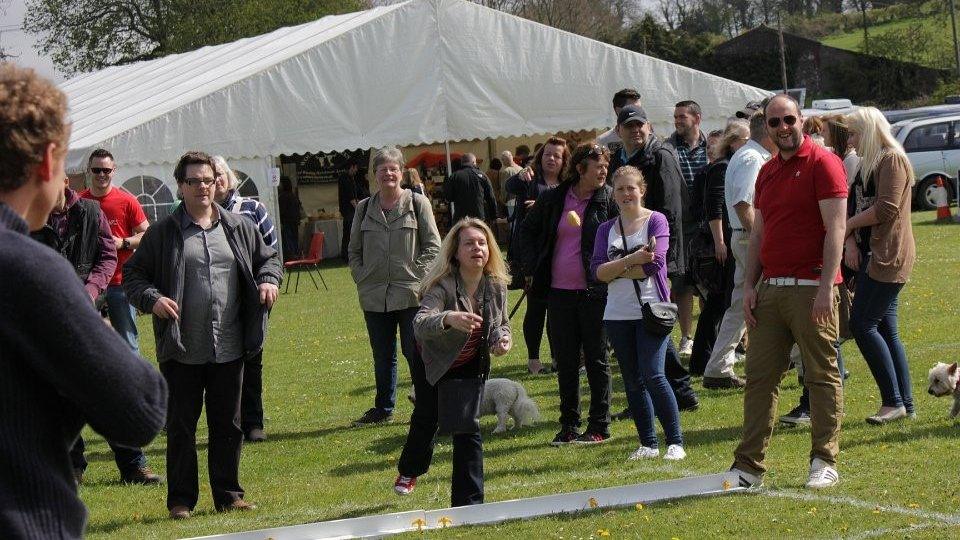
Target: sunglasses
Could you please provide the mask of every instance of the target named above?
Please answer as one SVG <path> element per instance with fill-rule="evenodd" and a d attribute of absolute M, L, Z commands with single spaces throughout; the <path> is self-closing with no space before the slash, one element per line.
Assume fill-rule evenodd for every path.
<path fill-rule="evenodd" d="M 214 184 L 215 179 L 211 178 L 186 178 L 185 183 L 191 187 L 196 187 L 202 184 L 203 186 L 208 187 Z"/>
<path fill-rule="evenodd" d="M 115 169 L 111 168 L 105 168 L 93 167 L 90 169 L 92 173 L 96 175 L 103 174 L 109 174 Z"/>
<path fill-rule="evenodd" d="M 603 147 L 598 144 L 594 144 L 587 155 L 589 157 L 598 157 L 596 158 L 602 157 L 606 155 L 606 151 L 604 147 Z"/>
<path fill-rule="evenodd" d="M 792 115 L 788 115 L 781 118 L 777 117 L 772 117 L 767 119 L 767 125 L 771 128 L 776 129 L 780 127 L 781 121 L 787 126 L 792 126 L 796 124 L 798 120 L 797 116 Z"/>

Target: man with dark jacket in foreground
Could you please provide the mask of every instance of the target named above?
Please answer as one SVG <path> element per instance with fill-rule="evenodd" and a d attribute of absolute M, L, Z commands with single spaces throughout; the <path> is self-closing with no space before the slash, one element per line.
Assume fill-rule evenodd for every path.
<path fill-rule="evenodd" d="M 668 276 L 682 276 L 685 271 L 685 256 L 682 238 L 682 220 L 683 208 L 687 205 L 688 194 L 678 160 L 672 149 L 665 145 L 653 134 L 644 109 L 637 105 L 628 105 L 622 108 L 618 116 L 617 129 L 623 145 L 612 154 L 607 180 L 609 185 L 616 170 L 624 165 L 633 165 L 642 171 L 647 187 L 644 203 L 644 207 L 665 214 L 670 232 L 670 243 L 667 255 Z M 694 410 L 700 406 L 696 394 L 691 387 L 689 374 L 681 364 L 672 340 L 668 340 L 665 364 L 665 374 L 675 394 L 680 410 Z M 617 417 L 625 417 L 621 412 Z"/>
<path fill-rule="evenodd" d="M 492 225 L 497 215 L 497 206 L 492 187 L 489 180 L 477 166 L 476 156 L 468 153 L 461 157 L 462 168 L 447 179 L 444 185 L 444 197 L 453 204 L 451 226 L 466 217 L 474 217 L 482 220 Z"/>
<path fill-rule="evenodd" d="M 226 211 L 214 202 L 215 165 L 208 154 L 190 151 L 182 157 L 173 172 L 184 202 L 170 215 L 147 230 L 138 249 L 124 267 L 124 288 L 132 303 L 144 312 L 152 312 L 157 355 L 161 370 L 170 387 L 170 416 L 167 432 L 168 509 L 172 519 L 189 519 L 199 497 L 196 445 L 196 429 L 201 409 L 206 401 L 209 433 L 209 476 L 216 511 L 252 510 L 256 506 L 246 501 L 238 477 L 243 433 L 239 422 L 244 359 L 262 351 L 268 311 L 276 299 L 282 272 L 277 252 L 268 246 L 252 221 Z"/>
<path fill-rule="evenodd" d="M 66 122 L 67 97 L 51 83 L 31 71 L 9 63 L 0 66 L 0 247 L 0 282 L 5 283 L 0 299 L 0 512 L 0 535 L 4 538 L 83 538 L 87 512 L 77 493 L 68 452 L 86 422 L 107 439 L 134 446 L 148 445 L 164 424 L 167 398 L 166 383 L 153 367 L 133 353 L 125 341 L 101 320 L 74 269 L 61 255 L 30 238 L 27 231 L 41 229 L 63 190 L 69 128 Z"/>

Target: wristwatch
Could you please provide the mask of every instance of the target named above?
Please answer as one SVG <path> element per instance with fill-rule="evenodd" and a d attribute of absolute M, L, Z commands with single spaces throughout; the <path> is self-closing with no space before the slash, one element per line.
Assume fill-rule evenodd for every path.
<path fill-rule="evenodd" d="M 128 239 L 127 238 L 123 238 L 121 246 L 121 249 L 130 249 L 130 243 Z"/>

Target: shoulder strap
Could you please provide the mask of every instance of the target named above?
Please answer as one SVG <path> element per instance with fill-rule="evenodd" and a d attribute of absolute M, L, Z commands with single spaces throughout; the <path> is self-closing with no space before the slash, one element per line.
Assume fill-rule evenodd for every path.
<path fill-rule="evenodd" d="M 625 256 L 629 253 L 624 229 L 622 220 L 622 216 L 618 216 L 618 223 L 623 244 L 624 256 Z M 642 296 L 638 282 L 639 281 L 635 279 L 631 279 L 638 302 L 642 307 L 643 303 Z"/>

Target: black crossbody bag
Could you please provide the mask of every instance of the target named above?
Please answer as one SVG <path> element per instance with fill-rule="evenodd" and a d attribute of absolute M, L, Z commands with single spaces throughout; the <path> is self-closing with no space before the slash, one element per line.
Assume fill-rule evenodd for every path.
<path fill-rule="evenodd" d="M 483 341 L 479 350 L 479 373 L 476 377 L 464 378 L 445 378 L 437 382 L 438 422 L 438 434 L 443 435 L 471 434 L 480 432 L 479 420 L 481 404 L 486 376 L 489 370 L 490 358 L 487 348 L 488 318 L 485 309 L 490 286 L 484 282 L 484 289 L 480 296 L 479 311 L 483 319 L 481 330 Z M 457 277 L 457 306 L 464 311 L 469 311 L 465 306 L 461 305 L 459 297 L 460 281 Z"/>
<path fill-rule="evenodd" d="M 641 307 L 642 323 L 647 332 L 660 336 L 668 336 L 672 331 L 677 320 L 678 308 L 676 304 L 669 302 L 643 302 L 638 280 L 632 279 L 636 296 Z M 618 223 L 623 244 L 624 254 L 630 254 L 621 217 L 618 217 Z"/>

